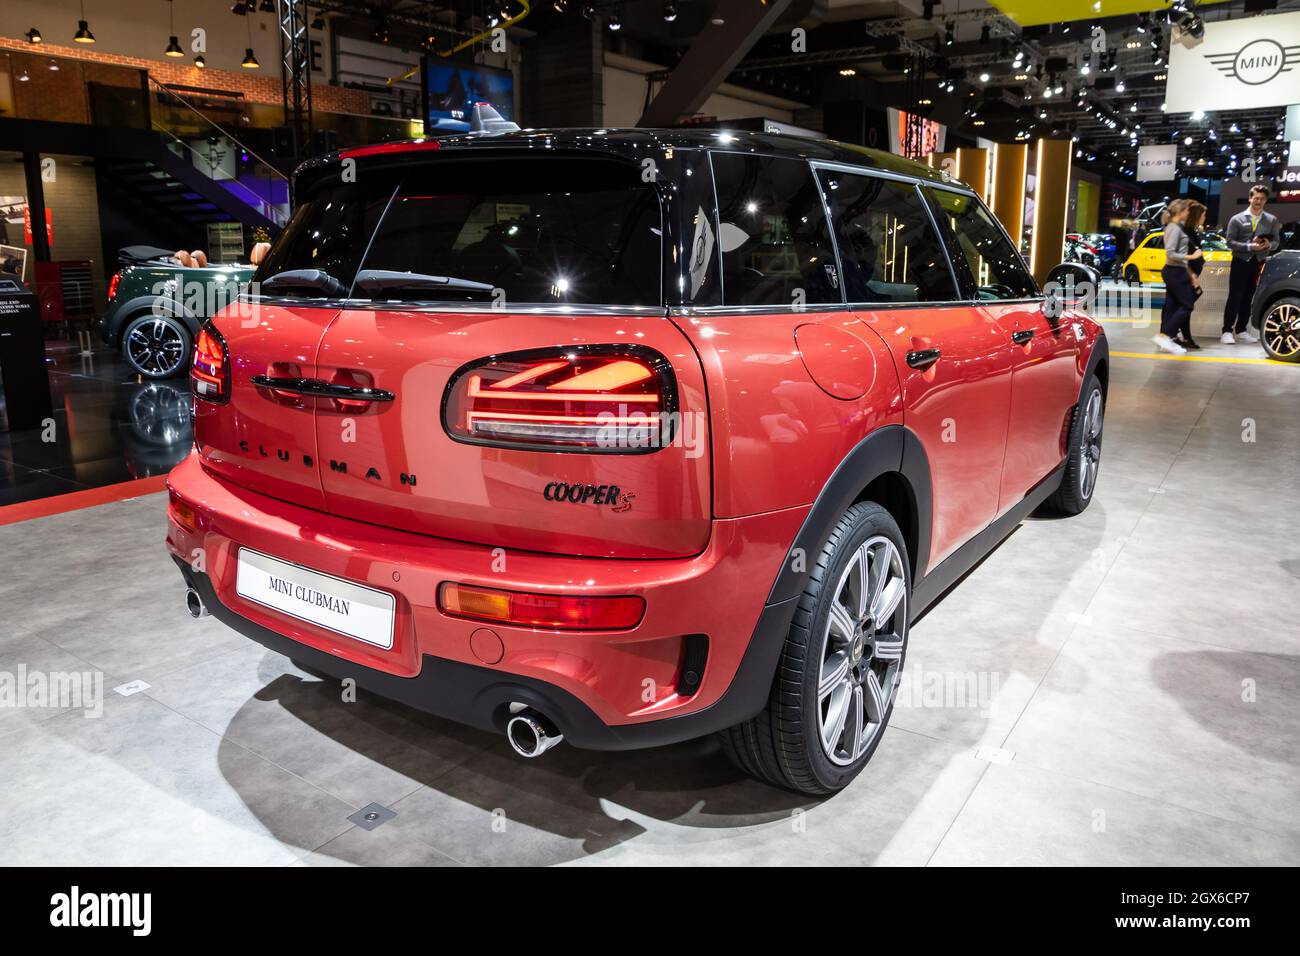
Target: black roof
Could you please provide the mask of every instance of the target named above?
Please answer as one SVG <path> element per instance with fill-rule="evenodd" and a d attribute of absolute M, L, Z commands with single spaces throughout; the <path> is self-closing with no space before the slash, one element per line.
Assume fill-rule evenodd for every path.
<path fill-rule="evenodd" d="M 350 156 L 382 154 L 392 157 L 407 152 L 499 149 L 517 151 L 545 150 L 602 152 L 634 160 L 670 148 L 692 149 L 709 148 L 835 162 L 885 171 L 925 181 L 952 182 L 945 174 L 924 164 L 875 149 L 838 142 L 771 133 L 704 128 L 656 129 L 616 128 L 565 128 L 465 134 L 403 141 L 346 149 L 302 163 L 295 172 L 295 177 Z"/>

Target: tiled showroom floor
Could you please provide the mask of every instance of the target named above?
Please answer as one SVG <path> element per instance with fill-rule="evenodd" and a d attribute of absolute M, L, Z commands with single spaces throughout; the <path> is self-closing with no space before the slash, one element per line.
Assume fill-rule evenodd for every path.
<path fill-rule="evenodd" d="M 1300 568 L 1300 368 L 1216 359 L 1260 355 L 1258 347 L 1208 345 L 1195 362 L 1151 359 L 1150 327 L 1109 323 L 1114 358 L 1100 486 L 1091 509 L 1075 520 L 1027 522 L 914 628 L 902 702 L 871 766 L 846 792 L 818 802 L 743 779 L 707 740 L 639 754 L 588 754 L 563 745 L 532 763 L 514 757 L 504 740 L 373 699 L 343 704 L 337 690 L 209 619 L 194 623 L 183 610 L 181 581 L 163 547 L 164 496 L 157 495 L 0 527 L 0 671 L 103 669 L 107 689 L 134 680 L 151 685 L 133 697 L 107 692 L 103 715 L 0 707 L 0 864 L 474 864 L 513 863 L 1300 864 L 1300 625 L 1294 604 Z M 373 801 L 397 815 L 371 832 L 346 817 Z"/>

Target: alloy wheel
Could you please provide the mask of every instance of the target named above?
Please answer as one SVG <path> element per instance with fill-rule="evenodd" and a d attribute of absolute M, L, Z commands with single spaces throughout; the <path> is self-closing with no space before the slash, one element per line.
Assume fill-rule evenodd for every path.
<path fill-rule="evenodd" d="M 1101 437 L 1103 418 L 1103 403 L 1100 389 L 1093 389 L 1084 407 L 1084 417 L 1081 429 L 1079 481 L 1081 499 L 1088 500 L 1093 492 L 1098 474 L 1101 449 Z"/>
<path fill-rule="evenodd" d="M 128 333 L 126 340 L 126 352 L 131 364 L 139 371 L 149 376 L 166 377 L 175 373 L 186 359 L 186 344 L 182 332 L 171 322 L 159 317 L 137 323 Z"/>
<path fill-rule="evenodd" d="M 877 535 L 856 549 L 835 587 L 823 639 L 818 697 L 819 732 L 823 749 L 830 761 L 839 766 L 849 765 L 866 753 L 882 730 L 899 680 L 908 620 L 906 577 L 900 552 L 889 538 Z"/>
<path fill-rule="evenodd" d="M 1300 354 L 1300 307 L 1290 302 L 1283 302 L 1271 309 L 1264 317 L 1261 323 L 1261 334 L 1267 351 L 1274 357 L 1289 360 Z"/>

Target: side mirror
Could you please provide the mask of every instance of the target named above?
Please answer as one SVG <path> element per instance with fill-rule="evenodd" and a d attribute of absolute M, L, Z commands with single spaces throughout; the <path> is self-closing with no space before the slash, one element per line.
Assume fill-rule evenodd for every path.
<path fill-rule="evenodd" d="M 1100 272 L 1092 267 L 1078 262 L 1062 262 L 1049 272 L 1044 288 L 1045 297 L 1044 312 L 1050 318 L 1059 318 L 1068 307 L 1090 311 L 1096 299 L 1100 283 Z"/>

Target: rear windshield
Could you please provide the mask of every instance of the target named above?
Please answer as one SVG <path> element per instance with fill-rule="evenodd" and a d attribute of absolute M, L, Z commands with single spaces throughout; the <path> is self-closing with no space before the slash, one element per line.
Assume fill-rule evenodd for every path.
<path fill-rule="evenodd" d="M 304 201 L 254 277 L 260 282 L 290 270 L 324 270 L 355 298 L 403 302 L 484 301 L 495 306 L 585 304 L 656 306 L 661 304 L 661 207 L 656 188 L 641 181 L 638 167 L 608 160 L 558 157 L 525 159 L 440 159 L 392 173 L 358 167 L 356 183 L 323 183 Z M 405 290 L 390 275 L 383 289 L 367 285 L 366 276 L 377 270 L 451 279 L 444 290 L 429 282 Z M 313 286 L 267 289 L 267 294 L 322 297 L 319 281 Z"/>

